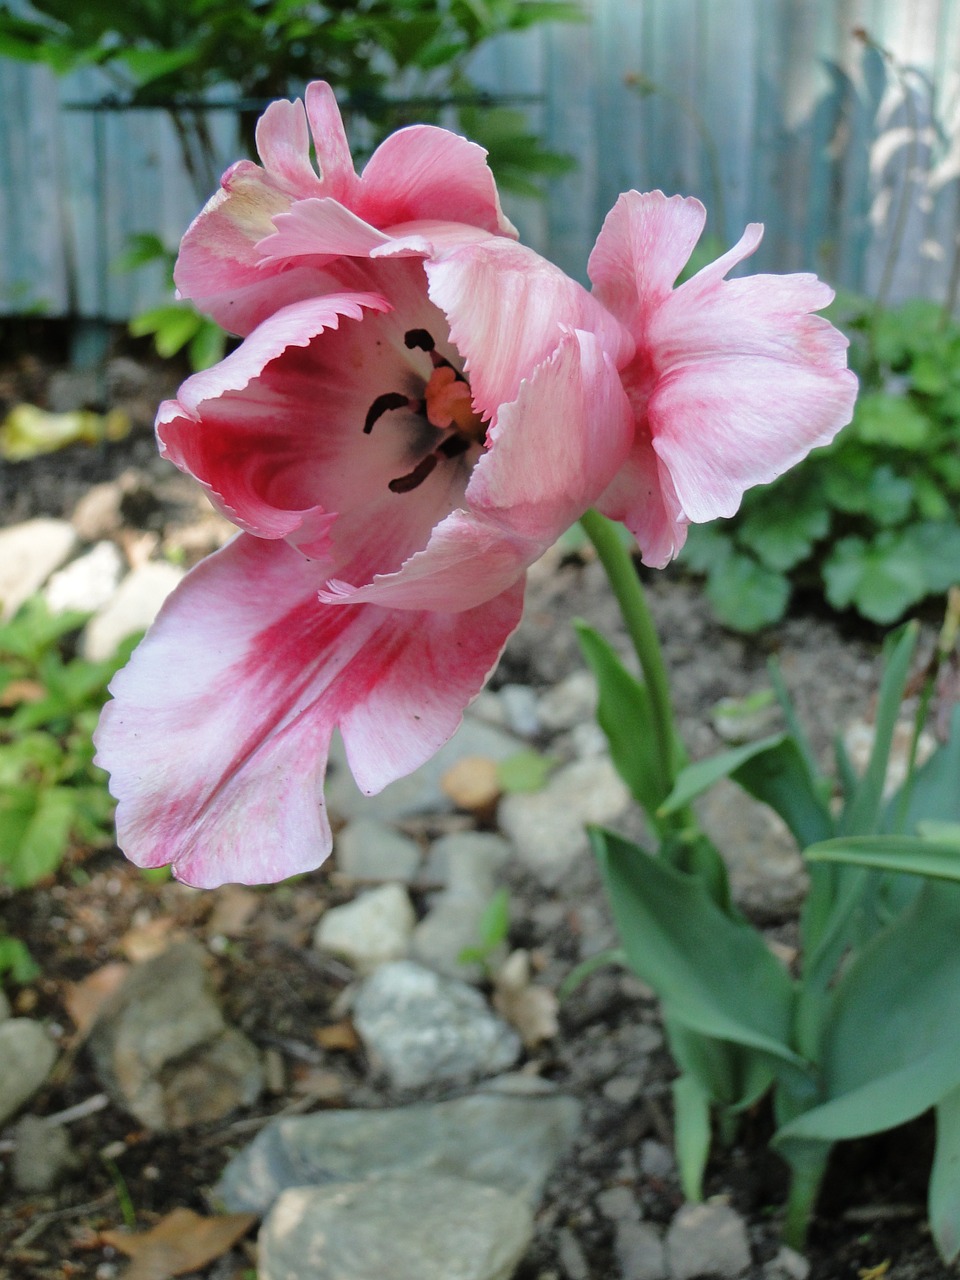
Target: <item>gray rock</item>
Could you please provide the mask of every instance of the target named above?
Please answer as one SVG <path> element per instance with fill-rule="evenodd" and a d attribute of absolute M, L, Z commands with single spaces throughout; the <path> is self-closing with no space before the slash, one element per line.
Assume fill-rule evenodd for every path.
<path fill-rule="evenodd" d="M 668 1272 L 664 1246 L 658 1231 L 651 1223 L 636 1221 L 622 1221 L 615 1224 L 614 1247 L 622 1280 L 667 1280 Z"/>
<path fill-rule="evenodd" d="M 249 1039 L 227 1025 L 209 986 L 200 947 L 183 943 L 135 967 L 101 1012 L 89 1039 L 89 1048 L 101 1080 L 110 1095 L 148 1127 L 160 1132 L 218 1120 L 239 1106 L 254 1103 L 263 1086 L 260 1058 Z"/>
<path fill-rule="evenodd" d="M 674 1155 L 669 1146 L 654 1139 L 646 1139 L 641 1143 L 640 1152 L 640 1170 L 646 1177 L 661 1180 L 676 1177 L 676 1163 Z"/>
<path fill-rule="evenodd" d="M 52 576 L 44 589 L 43 595 L 51 611 L 55 613 L 77 610 L 92 612 L 104 606 L 116 591 L 124 570 L 123 558 L 115 543 L 102 541 Z"/>
<path fill-rule="evenodd" d="M 39 1091 L 56 1061 L 57 1051 L 47 1032 L 39 1022 L 29 1018 L 12 1018 L 0 1023 L 0 1126 Z"/>
<path fill-rule="evenodd" d="M 545 727 L 556 732 L 572 729 L 581 724 L 592 721 L 596 712 L 598 697 L 597 683 L 592 673 L 582 669 L 573 672 L 554 686 L 540 698 L 538 706 L 538 718 Z"/>
<path fill-rule="evenodd" d="M 532 1212 L 523 1201 L 495 1189 L 436 1175 L 398 1176 L 331 1187 L 296 1188 L 284 1192 L 264 1224 L 259 1237 L 259 1280 L 428 1280 L 509 1280 L 533 1237 Z"/>
<path fill-rule="evenodd" d="M 94 542 L 115 533 L 122 525 L 121 505 L 124 494 L 123 476 L 115 480 L 94 485 L 84 494 L 72 512 L 71 523 L 81 539 L 88 542 Z"/>
<path fill-rule="evenodd" d="M 140 566 L 127 576 L 111 599 L 95 614 L 85 629 L 82 642 L 83 655 L 90 660 L 102 660 L 112 656 L 122 641 L 134 633 L 145 630 L 152 622 L 166 598 L 184 576 L 184 569 L 165 562 L 149 562 Z"/>
<path fill-rule="evenodd" d="M 564 1271 L 569 1280 L 590 1280 L 590 1273 L 588 1264 L 582 1248 L 576 1236 L 568 1227 L 562 1227 L 558 1233 L 558 1256 Z"/>
<path fill-rule="evenodd" d="M 356 880 L 391 881 L 408 884 L 416 879 L 421 861 L 420 847 L 415 841 L 381 822 L 372 819 L 358 818 L 346 825 L 336 836 L 335 857 L 338 868 L 343 875 Z"/>
<path fill-rule="evenodd" d="M 332 768 L 325 787 L 328 806 L 345 820 L 360 817 L 373 818 L 388 822 L 426 812 L 450 812 L 454 806 L 440 786 L 442 777 L 458 761 L 470 756 L 483 756 L 499 761 L 521 750 L 523 744 L 514 736 L 467 715 L 455 735 L 427 762 L 412 774 L 391 784 L 375 796 L 364 796 L 353 781 L 339 735 L 335 735 L 330 754 Z"/>
<path fill-rule="evenodd" d="M 555 886 L 577 859 L 586 855 L 588 847 L 585 824 L 611 822 L 626 812 L 631 803 L 630 794 L 608 758 L 578 760 L 555 773 L 546 788 L 539 792 L 507 795 L 500 803 L 498 817 L 501 828 L 514 845 L 520 861 L 547 887 Z"/>
<path fill-rule="evenodd" d="M 38 592 L 52 572 L 63 563 L 76 545 L 77 537 L 71 525 L 66 521 L 47 518 L 36 518 L 0 531 L 0 618 L 10 618 L 31 595 Z"/>
<path fill-rule="evenodd" d="M 719 1203 L 687 1204 L 681 1207 L 673 1219 L 666 1234 L 666 1254 L 671 1280 L 690 1280 L 705 1275 L 718 1275 L 732 1280 L 746 1272 L 752 1266 L 746 1226 L 742 1217 L 727 1205 Z"/>
<path fill-rule="evenodd" d="M 47 384 L 46 393 L 47 406 L 51 413 L 64 413 L 97 406 L 102 402 L 103 392 L 103 379 L 98 369 L 60 369 L 51 374 Z"/>
<path fill-rule="evenodd" d="M 535 1207 L 551 1169 L 573 1141 L 581 1120 L 581 1105 L 576 1099 L 555 1092 L 532 1092 L 529 1077 L 505 1076 L 491 1082 L 481 1091 L 453 1100 L 388 1109 L 323 1111 L 308 1116 L 280 1118 L 266 1126 L 248 1148 L 229 1162 L 216 1191 L 230 1211 L 264 1214 L 282 1191 L 290 1187 L 362 1180 L 381 1174 L 448 1174 L 519 1196 Z"/>
<path fill-rule="evenodd" d="M 332 953 L 346 960 L 361 974 L 369 974 L 383 964 L 403 958 L 408 954 L 416 917 L 407 892 L 401 885 L 389 883 L 364 892 L 348 903 L 330 909 L 321 917 L 314 934 L 314 946 Z"/>
<path fill-rule="evenodd" d="M 12 1163 L 13 1182 L 18 1191 L 29 1194 L 46 1192 L 52 1189 L 65 1174 L 77 1166 L 77 1158 L 71 1147 L 69 1137 L 65 1128 L 28 1115 L 20 1120 L 14 1132 L 15 1146 Z"/>
<path fill-rule="evenodd" d="M 766 914 L 790 911 L 798 906 L 806 893 L 807 877 L 803 860 L 784 822 L 767 807 L 754 800 L 732 782 L 723 779 L 697 802 L 696 809 L 703 826 L 723 855 L 729 870 L 732 896 L 741 907 Z"/>
<path fill-rule="evenodd" d="M 429 850 L 424 876 L 428 883 L 443 884 L 451 896 L 488 899 L 495 891 L 497 874 L 510 858 L 512 852 L 509 843 L 500 836 L 487 832 L 465 831 L 446 835 L 432 843 Z"/>
<path fill-rule="evenodd" d="M 599 1193 L 596 1197 L 596 1206 L 605 1217 L 614 1222 L 623 1221 L 639 1221 L 640 1215 L 640 1208 L 632 1191 L 626 1186 L 614 1186 Z"/>
<path fill-rule="evenodd" d="M 521 1043 L 517 1033 L 489 1010 L 481 994 L 460 980 L 444 977 L 412 961 L 399 961 L 381 966 L 362 986 L 355 999 L 353 1013 L 355 1026 L 375 1064 L 384 1070 L 394 1087 L 416 1088 L 433 1082 L 463 1080 L 496 1073 L 510 1067 L 520 1055 Z"/>
<path fill-rule="evenodd" d="M 784 1245 L 780 1249 L 775 1257 L 766 1263 L 763 1270 L 764 1280 L 807 1280 L 811 1269 L 809 1261 L 801 1254 L 788 1246 Z"/>
<path fill-rule="evenodd" d="M 481 964 L 461 962 L 460 957 L 464 949 L 478 945 L 481 920 L 488 902 L 481 897 L 442 894 L 427 915 L 414 929 L 410 949 L 411 957 L 441 974 L 473 982 L 481 981 L 485 975 Z"/>
<path fill-rule="evenodd" d="M 499 691 L 499 699 L 504 709 L 506 719 L 509 729 L 523 738 L 533 738 L 541 731 L 541 723 L 538 710 L 538 698 L 533 689 L 526 685 L 511 683 L 503 686 Z"/>

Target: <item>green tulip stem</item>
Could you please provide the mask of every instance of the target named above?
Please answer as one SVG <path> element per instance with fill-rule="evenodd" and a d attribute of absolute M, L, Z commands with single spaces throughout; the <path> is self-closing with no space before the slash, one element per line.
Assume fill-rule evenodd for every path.
<path fill-rule="evenodd" d="M 626 628 L 639 661 L 650 699 L 653 725 L 657 740 L 664 796 L 669 793 L 675 780 L 678 757 L 676 732 L 668 676 L 656 630 L 638 574 L 616 524 L 594 510 L 589 510 L 581 517 L 580 524 L 596 551 L 618 603 Z"/>

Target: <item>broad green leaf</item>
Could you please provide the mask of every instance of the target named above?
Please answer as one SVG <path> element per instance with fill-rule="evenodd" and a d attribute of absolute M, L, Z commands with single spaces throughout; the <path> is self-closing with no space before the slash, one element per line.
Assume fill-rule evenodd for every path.
<path fill-rule="evenodd" d="M 40 973 L 40 968 L 32 958 L 24 942 L 0 933 L 0 976 L 8 972 L 15 983 L 24 984 L 33 981 Z"/>
<path fill-rule="evenodd" d="M 790 581 L 784 574 L 759 563 L 752 555 L 734 552 L 717 563 L 710 572 L 706 587 L 706 594 L 719 620 L 732 629 L 741 632 L 753 632 L 778 621 L 785 613 L 791 593 Z"/>
<path fill-rule="evenodd" d="M 781 734 L 719 754 L 687 767 L 680 773 L 673 791 L 663 806 L 665 813 L 682 807 L 722 778 L 728 777 L 761 802 L 768 805 L 784 819 L 800 847 L 830 837 L 834 831 L 832 818 L 810 775 L 802 754 L 792 737 Z"/>
<path fill-rule="evenodd" d="M 954 1262 L 960 1252 L 960 1086 L 941 1099 L 936 1107 L 936 1145 L 929 1186 L 928 1201 L 930 1226 L 940 1254 L 948 1265 Z"/>
<path fill-rule="evenodd" d="M 796 1118 L 778 1131 L 777 1142 L 809 1137 L 829 1141 L 866 1135 L 898 1125 L 924 1112 L 960 1085 L 960 886 L 929 880 L 908 909 L 863 947 L 837 982 L 832 1010 L 826 1021 L 821 1059 L 822 1103 Z"/>
<path fill-rule="evenodd" d="M 691 525 L 681 555 L 681 563 L 695 573 L 709 573 L 722 561 L 732 554 L 732 539 L 716 524 Z"/>
<path fill-rule="evenodd" d="M 858 400 L 854 422 L 856 433 L 864 443 L 917 451 L 926 443 L 931 433 L 932 422 L 908 397 L 890 395 L 884 391 L 861 394 Z"/>
<path fill-rule="evenodd" d="M 849 837 L 826 841 L 812 846 L 805 851 L 805 857 L 811 862 L 831 862 L 868 868 L 879 871 L 918 875 L 956 882 L 960 881 L 960 839 L 954 843 L 938 843 L 924 838 L 889 835 L 883 836 Z"/>
<path fill-rule="evenodd" d="M 666 1016 L 701 1034 L 763 1051 L 796 1068 L 806 1068 L 790 1044 L 795 988 L 786 970 L 767 948 L 759 934 L 750 925 L 735 921 L 718 907 L 698 880 L 676 870 L 615 834 L 593 828 L 589 834 L 608 892 L 624 950 L 634 971 L 660 995 Z"/>
<path fill-rule="evenodd" d="M 894 526 L 900 524 L 907 518 L 914 500 L 913 486 L 908 478 L 899 475 L 888 465 L 877 466 L 874 450 L 847 448 L 832 456 L 832 464 L 823 469 L 823 488 L 825 498 L 838 510 L 851 514 L 867 516 L 880 526 Z"/>
<path fill-rule="evenodd" d="M 656 813 L 664 797 L 664 762 L 658 758 L 649 696 L 645 685 L 626 669 L 610 643 L 595 630 L 579 619 L 574 624 L 584 657 L 597 679 L 599 689 L 598 722 L 608 740 L 612 761 L 635 799 L 657 826 L 663 826 Z"/>
<path fill-rule="evenodd" d="M 71 789 L 64 787 L 52 787 L 39 792 L 36 801 L 36 807 L 23 828 L 18 847 L 8 864 L 7 875 L 10 883 L 17 888 L 32 885 L 56 870 L 64 856 L 74 818 L 75 797 Z"/>
<path fill-rule="evenodd" d="M 903 534 L 884 531 L 870 542 L 858 536 L 845 537 L 836 544 L 822 567 L 828 602 L 840 610 L 852 605 L 864 616 L 877 623 L 888 624 L 897 621 L 913 605 L 927 594 L 922 554 Z"/>
<path fill-rule="evenodd" d="M 781 572 L 793 568 L 810 554 L 816 541 L 826 536 L 830 526 L 830 511 L 819 497 L 811 494 L 804 499 L 799 498 L 786 506 L 781 502 L 768 501 L 745 515 L 737 530 L 737 541 L 749 549 L 768 568 Z"/>
<path fill-rule="evenodd" d="M 953 520 L 927 521 L 911 527 L 904 534 L 905 541 L 913 548 L 922 559 L 925 586 L 928 594 L 938 594 L 946 592 L 950 586 L 960 582 L 960 527 Z"/>

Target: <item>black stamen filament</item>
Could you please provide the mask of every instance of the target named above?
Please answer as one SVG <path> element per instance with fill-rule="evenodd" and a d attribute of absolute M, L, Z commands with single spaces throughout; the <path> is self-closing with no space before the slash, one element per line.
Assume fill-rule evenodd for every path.
<path fill-rule="evenodd" d="M 426 456 L 407 474 L 390 481 L 388 487 L 394 493 L 407 493 L 418 487 L 436 468 L 441 458 L 452 459 L 465 453 L 475 441 L 453 431 L 443 439 L 434 452 Z M 426 401 L 414 399 L 400 392 L 387 392 L 375 397 L 367 412 L 363 429 L 364 434 L 371 434 L 374 425 L 383 414 L 395 409 L 408 408 L 414 413 L 426 415 Z M 411 350 L 421 350 L 429 355 L 434 369 L 444 367 L 452 369 L 457 381 L 466 383 L 467 379 L 447 359 L 436 352 L 434 339 L 426 329 L 411 329 L 404 334 L 405 345 Z"/>

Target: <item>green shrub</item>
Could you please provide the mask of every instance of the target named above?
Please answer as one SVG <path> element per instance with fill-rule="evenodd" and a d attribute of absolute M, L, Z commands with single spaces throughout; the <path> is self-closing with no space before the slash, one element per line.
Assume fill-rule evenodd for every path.
<path fill-rule="evenodd" d="M 749 632 L 777 621 L 785 612 L 795 589 L 819 591 L 834 610 L 854 610 L 874 623 L 893 624 L 927 597 L 941 596 L 960 576 L 960 329 L 933 303 L 917 301 L 877 313 L 846 301 L 834 306 L 848 311 L 852 364 L 861 377 L 861 393 L 852 423 L 831 443 L 775 483 L 749 492 L 735 518 L 692 529 L 682 560 L 692 571 L 706 575 L 706 593 L 717 617 L 731 628 Z"/>

